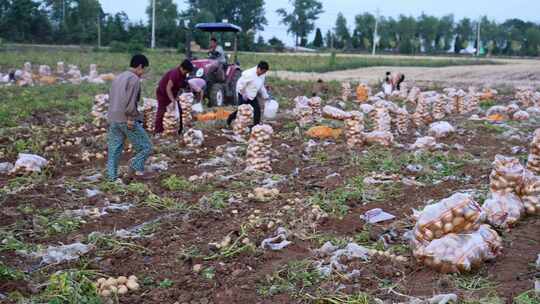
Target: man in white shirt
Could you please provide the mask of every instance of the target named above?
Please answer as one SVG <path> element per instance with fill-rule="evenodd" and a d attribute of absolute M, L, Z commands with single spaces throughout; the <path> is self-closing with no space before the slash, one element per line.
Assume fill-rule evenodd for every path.
<path fill-rule="evenodd" d="M 222 47 L 218 45 L 218 43 L 216 38 L 212 37 L 210 42 L 210 46 L 208 54 L 210 59 L 214 59 L 216 60 L 220 63 L 225 65 L 227 62 L 226 56 L 224 51 Z"/>
<path fill-rule="evenodd" d="M 238 93 L 239 104 L 250 104 L 254 110 L 254 125 L 259 124 L 261 119 L 261 109 L 257 97 L 258 94 L 264 99 L 268 99 L 269 97 L 265 87 L 265 75 L 269 68 L 269 64 L 265 61 L 261 61 L 257 66 L 243 72 L 237 83 L 236 89 L 237 95 Z M 227 124 L 230 125 L 237 115 L 237 111 L 235 111 L 227 118 Z"/>

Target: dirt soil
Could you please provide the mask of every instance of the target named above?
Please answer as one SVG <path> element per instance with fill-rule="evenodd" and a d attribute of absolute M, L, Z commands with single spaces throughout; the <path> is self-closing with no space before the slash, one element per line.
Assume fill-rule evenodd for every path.
<path fill-rule="evenodd" d="M 534 277 L 531 266 L 540 250 L 540 218 L 526 217 L 511 230 L 501 231 L 504 241 L 504 253 L 472 274 L 489 280 L 495 287 L 471 290 L 457 286 L 456 276 L 440 274 L 415 262 L 403 233 L 414 226 L 413 209 L 420 209 L 427 203 L 445 198 L 458 191 L 472 189 L 485 194 L 489 180 L 490 164 L 496 154 L 510 155 L 512 146 L 527 148 L 534 122 L 511 124 L 521 132 L 522 141 L 472 124 L 464 116 L 453 115 L 448 121 L 457 127 L 458 133 L 440 142 L 446 144 L 443 153 L 457 157 L 477 159 L 456 172 L 455 176 L 414 186 L 396 183 L 396 192 L 377 201 L 369 201 L 354 196 L 346 200 L 347 210 L 342 214 L 327 212 L 327 216 L 316 216 L 309 198 L 343 188 L 351 178 L 373 173 L 351 160 L 366 158 L 362 152 L 348 153 L 343 137 L 335 141 L 318 141 L 314 152 L 305 153 L 307 138 L 297 134 L 293 118 L 283 109 L 278 122 L 269 122 L 274 126 L 272 175 L 261 176 L 243 173 L 244 164 L 241 157 L 231 164 L 203 167 L 203 163 L 220 156 L 227 147 L 240 147 L 239 155 L 244 156 L 245 145 L 229 141 L 221 130 L 223 123 L 200 125 L 206 137 L 204 145 L 201 149 L 189 149 L 176 137 L 154 140 L 156 156 L 167 159 L 168 167 L 151 180 L 143 181 L 144 189 L 115 189 L 103 182 L 82 182 L 81 177 L 104 172 L 104 160 L 85 162 L 79 156 L 82 151 L 103 152 L 105 142 L 100 131 L 86 124 L 87 131 L 78 131 L 78 127 L 48 129 L 48 145 L 58 139 L 88 138 L 81 145 L 44 153 L 45 158 L 54 159 L 46 179 L 25 184 L 24 179 L 0 175 L 0 184 L 18 191 L 1 192 L 0 233 L 10 232 L 23 243 L 43 246 L 86 242 L 93 231 L 108 234 L 146 224 L 146 232 L 141 237 L 125 241 L 137 246 L 112 248 L 99 244 L 80 261 L 44 266 L 34 259 L 10 249 L 0 250 L 0 262 L 26 273 L 26 278 L 17 281 L 0 278 L 0 294 L 17 292 L 28 297 L 43 291 L 47 276 L 59 270 L 85 267 L 109 276 L 137 275 L 142 289 L 119 298 L 119 303 L 201 303 L 306 303 L 317 302 L 304 295 L 356 294 L 361 291 L 392 303 L 406 301 L 408 296 L 428 297 L 438 293 L 453 292 L 466 299 L 478 299 L 492 292 L 511 304 L 512 298 L 532 288 Z M 315 251 L 327 240 L 355 241 L 367 230 L 366 245 L 376 246 L 380 234 L 393 228 L 399 235 L 389 247 L 408 258 L 407 262 L 396 262 L 380 257 L 367 262 L 348 265 L 360 269 L 360 277 L 352 281 L 336 276 L 313 285 L 290 281 L 298 288 L 268 295 L 262 292 L 264 286 L 292 261 L 317 261 Z M 436 71 L 413 68 L 402 69 L 405 73 L 427 81 L 431 77 L 467 81 L 472 78 L 511 81 L 540 80 L 540 65 L 519 62 L 512 66 L 443 68 Z M 108 202 L 129 203 L 135 205 L 126 212 L 112 212 L 101 217 L 85 217 L 79 227 L 58 233 L 50 233 L 38 215 L 54 218 L 66 210 L 107 206 Z M 291 245 L 280 251 L 262 250 L 259 246 L 264 238 L 272 235 L 278 226 L 289 228 Z M 217 255 L 208 243 L 222 241 L 227 235 L 241 244 L 247 239 L 253 246 L 230 255 Z M 269 177 L 273 181 L 285 179 L 276 185 L 280 193 L 268 202 L 257 201 L 249 195 Z M 358 217 L 371 208 L 382 208 L 396 216 L 395 220 L 369 227 Z M 329 79 L 370 79 L 382 74 L 385 67 L 324 74 Z M 205 180 L 191 182 L 182 190 L 169 190 L 162 182 L 173 174 L 187 179 L 206 172 L 215 174 Z M 403 147 L 414 142 L 416 135 L 395 136 L 401 146 L 378 148 L 389 152 L 396 158 L 410 152 Z M 157 207 L 148 204 L 150 194 L 184 203 L 182 208 Z M 0 138 L 0 142 L 10 145 L 23 136 L 21 132 Z M 90 199 L 85 196 L 84 189 L 100 189 L 103 193 Z M 513 96 L 497 96 L 496 103 L 506 104 Z M 403 163 L 398 173 L 399 177 L 411 177 Z M 32 122 L 37 127 L 47 127 L 46 117 Z M 224 201 L 208 198 L 217 193 L 228 194 Z M 15 161 L 16 153 L 7 153 L 6 161 Z M 288 73 L 281 76 L 296 78 L 301 75 Z M 306 74 L 309 80 L 320 77 Z M 410 131 L 425 134 L 425 129 Z M 162 283 L 171 280 L 171 286 Z"/>
<path fill-rule="evenodd" d="M 316 73 L 281 71 L 269 71 L 270 75 L 284 79 L 295 80 L 306 80 L 313 81 L 320 79 L 327 81 L 335 80 L 340 81 L 352 80 L 375 84 L 384 77 L 386 71 L 398 71 L 405 74 L 407 79 L 414 79 L 415 83 L 427 84 L 450 85 L 471 85 L 497 87 L 503 86 L 510 87 L 522 85 L 540 87 L 540 60 L 528 59 L 491 59 L 502 64 L 496 65 L 484 65 L 456 66 L 436 68 L 420 67 L 375 67 L 355 69 L 322 73 Z M 433 59 L 440 59 L 445 57 L 433 57 Z"/>

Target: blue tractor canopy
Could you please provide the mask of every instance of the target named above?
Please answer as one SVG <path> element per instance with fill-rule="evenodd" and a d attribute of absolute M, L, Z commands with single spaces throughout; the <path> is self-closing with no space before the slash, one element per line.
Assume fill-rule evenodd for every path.
<path fill-rule="evenodd" d="M 202 31 L 209 32 L 232 32 L 237 33 L 243 30 L 238 26 L 233 24 L 227 23 L 200 23 L 195 25 L 195 28 Z"/>

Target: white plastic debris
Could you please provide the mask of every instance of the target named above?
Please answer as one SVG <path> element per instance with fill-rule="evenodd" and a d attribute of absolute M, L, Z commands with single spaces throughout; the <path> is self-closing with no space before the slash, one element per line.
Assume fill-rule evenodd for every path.
<path fill-rule="evenodd" d="M 12 164 L 8 162 L 2 162 L 4 163 L 0 163 L 0 174 L 6 174 L 10 172 L 14 168 L 13 164 Z"/>
<path fill-rule="evenodd" d="M 261 244 L 261 248 L 263 249 L 267 249 L 274 250 L 274 251 L 281 250 L 289 245 L 291 242 L 287 240 L 288 234 L 287 230 L 283 227 L 279 227 L 276 231 L 275 236 L 263 240 Z"/>
<path fill-rule="evenodd" d="M 458 296 L 455 294 L 439 294 L 441 295 L 437 295 L 428 300 L 428 303 L 431 304 L 446 304 L 452 302 L 457 303 L 458 299 Z"/>
<path fill-rule="evenodd" d="M 202 103 L 199 102 L 194 104 L 193 103 L 192 110 L 195 113 L 203 113 L 204 111 L 204 109 Z"/>
<path fill-rule="evenodd" d="M 91 198 L 96 196 L 100 194 L 102 194 L 102 192 L 96 189 L 85 189 L 85 193 L 87 198 Z"/>
<path fill-rule="evenodd" d="M 430 136 L 426 136 L 426 137 L 419 137 L 411 147 L 413 149 L 427 150 L 431 150 L 434 149 L 437 144 L 435 138 Z"/>
<path fill-rule="evenodd" d="M 39 172 L 49 163 L 46 159 L 40 156 L 32 154 L 19 153 L 18 158 L 16 162 L 14 167 L 11 172 L 15 173 L 20 171 L 27 172 Z"/>
<path fill-rule="evenodd" d="M 440 122 L 435 122 L 430 125 L 428 132 L 429 135 L 434 137 L 437 138 L 443 138 L 449 136 L 450 134 L 455 132 L 455 128 L 449 123 L 445 121 L 438 121 Z"/>
<path fill-rule="evenodd" d="M 382 210 L 381 208 L 375 208 L 365 212 L 364 215 L 361 215 L 360 218 L 369 223 L 372 224 L 390 220 L 395 218 L 395 216 Z"/>
<path fill-rule="evenodd" d="M 264 107 L 264 111 L 263 115 L 265 119 L 267 119 L 271 120 L 276 118 L 279 107 L 279 105 L 277 101 L 272 99 L 271 100 L 267 100 Z"/>
<path fill-rule="evenodd" d="M 42 258 L 43 263 L 48 264 L 56 264 L 77 259 L 81 256 L 89 252 L 91 248 L 90 246 L 78 242 L 68 245 L 64 245 L 55 247 L 50 245 L 46 250 L 43 250 L 34 254 L 37 258 Z"/>

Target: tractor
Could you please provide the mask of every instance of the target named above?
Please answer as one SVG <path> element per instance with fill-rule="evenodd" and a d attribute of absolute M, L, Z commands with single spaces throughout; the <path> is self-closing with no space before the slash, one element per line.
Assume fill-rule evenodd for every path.
<path fill-rule="evenodd" d="M 209 101 L 208 106 L 221 106 L 227 104 L 238 105 L 238 98 L 236 92 L 236 84 L 241 75 L 242 71 L 239 64 L 237 55 L 238 33 L 242 30 L 238 26 L 228 23 L 200 23 L 195 25 L 195 29 L 202 31 L 211 33 L 211 37 L 216 32 L 220 33 L 229 32 L 234 33 L 233 58 L 232 63 L 222 64 L 215 59 L 209 58 L 200 59 L 196 58 L 190 58 L 191 53 L 189 49 L 187 55 L 191 60 L 196 70 L 195 76 L 206 80 L 207 84 L 205 94 Z"/>

